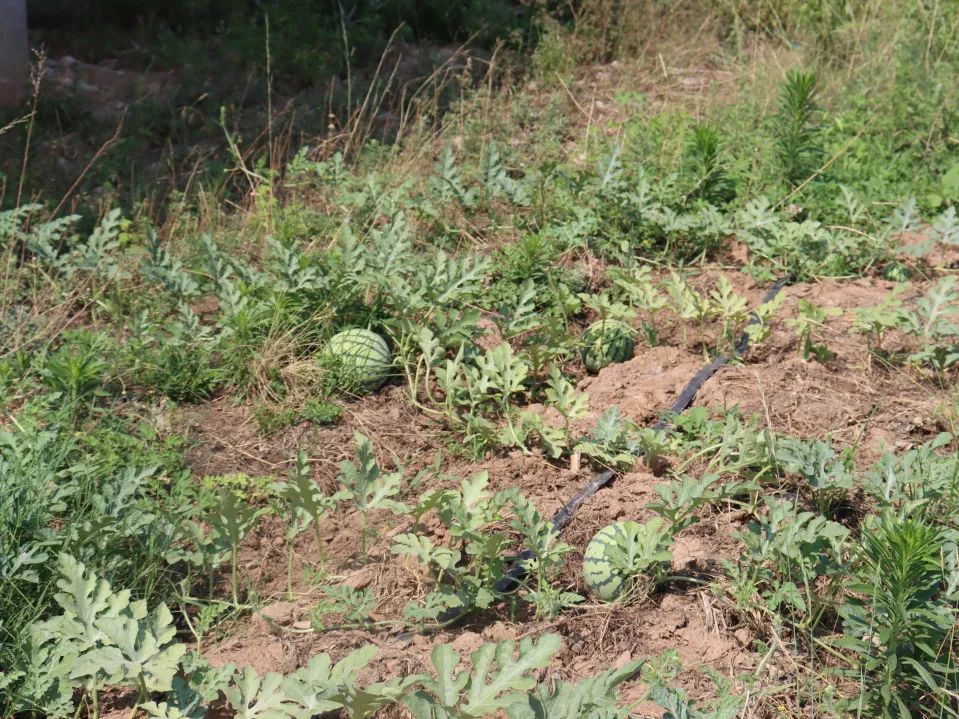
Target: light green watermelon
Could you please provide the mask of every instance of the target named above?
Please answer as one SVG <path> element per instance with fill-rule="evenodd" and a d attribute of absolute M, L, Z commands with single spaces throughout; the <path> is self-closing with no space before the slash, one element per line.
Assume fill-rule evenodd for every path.
<path fill-rule="evenodd" d="M 589 543 L 585 551 L 583 569 L 586 583 L 592 594 L 605 601 L 611 601 L 620 596 L 629 578 L 625 571 L 617 568 L 610 559 L 608 552 L 613 547 L 617 547 L 623 552 L 629 551 L 627 546 L 641 529 L 637 522 L 629 520 L 614 523 L 600 530 Z"/>
<path fill-rule="evenodd" d="M 633 357 L 635 349 L 636 331 L 630 326 L 622 321 L 607 319 L 592 324 L 584 332 L 581 337 L 581 355 L 586 368 L 591 372 L 597 372 L 610 364 L 627 361 Z"/>
<path fill-rule="evenodd" d="M 324 351 L 324 358 L 334 366 L 347 389 L 354 391 L 372 391 L 380 387 L 389 376 L 392 364 L 392 357 L 389 347 L 383 337 L 372 331 L 360 328 L 353 328 L 340 332 L 332 337 Z"/>

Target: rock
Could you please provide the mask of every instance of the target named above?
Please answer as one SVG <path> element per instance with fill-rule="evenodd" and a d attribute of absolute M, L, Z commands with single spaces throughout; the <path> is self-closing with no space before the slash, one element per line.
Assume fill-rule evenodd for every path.
<path fill-rule="evenodd" d="M 514 638 L 515 632 L 503 622 L 496 622 L 487 628 L 483 634 L 488 641 L 498 642 Z"/>
<path fill-rule="evenodd" d="M 278 624 L 287 624 L 292 620 L 297 610 L 297 605 L 291 602 L 287 602 L 283 601 L 268 605 L 260 609 L 258 613 L 261 617 Z"/>
<path fill-rule="evenodd" d="M 358 590 L 368 587 L 372 578 L 366 568 L 364 568 L 350 575 L 341 580 L 340 584 Z"/>
<path fill-rule="evenodd" d="M 483 639 L 481 635 L 475 632 L 465 631 L 451 643 L 452 648 L 461 654 L 469 654 L 483 644 Z"/>

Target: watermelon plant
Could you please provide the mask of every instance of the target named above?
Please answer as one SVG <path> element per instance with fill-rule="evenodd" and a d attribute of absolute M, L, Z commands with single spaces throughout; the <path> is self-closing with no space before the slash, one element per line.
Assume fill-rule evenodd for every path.
<path fill-rule="evenodd" d="M 275 513 L 283 519 L 286 528 L 287 554 L 287 593 L 292 600 L 293 582 L 294 542 L 297 536 L 312 525 L 317 551 L 322 557 L 323 545 L 321 530 L 321 519 L 336 508 L 338 502 L 346 498 L 346 492 L 339 492 L 329 496 L 322 493 L 311 475 L 309 462 L 305 453 L 301 450 L 296 453 L 294 468 L 287 481 L 272 483 L 271 489 L 280 506 L 275 507 Z"/>
<path fill-rule="evenodd" d="M 356 449 L 356 458 L 352 461 L 341 461 L 338 466 L 340 471 L 337 479 L 345 488 L 333 496 L 337 499 L 352 499 L 360 518 L 360 553 L 365 558 L 368 540 L 377 532 L 370 522 L 370 513 L 379 510 L 387 510 L 395 514 L 404 514 L 408 512 L 408 506 L 392 498 L 399 494 L 403 488 L 404 472 L 400 471 L 384 474 L 375 457 L 371 440 L 357 431 L 354 438 Z"/>
<path fill-rule="evenodd" d="M 434 512 L 449 536 L 449 545 L 434 543 L 430 537 L 412 532 L 396 535 L 391 551 L 395 554 L 415 559 L 435 577 L 435 586 L 421 601 L 411 602 L 404 610 L 405 617 L 417 622 L 434 622 L 451 608 L 488 609 L 499 596 L 493 586 L 506 574 L 505 554 L 511 545 L 508 535 L 497 526 L 506 518 L 508 509 L 518 493 L 512 488 L 493 493 L 488 491 L 489 475 L 484 471 L 462 480 L 458 489 L 434 490 L 423 495 L 412 512 L 418 524 L 427 513 Z"/>

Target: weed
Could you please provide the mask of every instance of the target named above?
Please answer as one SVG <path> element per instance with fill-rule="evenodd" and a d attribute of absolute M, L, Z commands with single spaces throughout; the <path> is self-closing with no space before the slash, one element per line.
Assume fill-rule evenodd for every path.
<path fill-rule="evenodd" d="M 791 190 L 812 177 L 823 153 L 817 137 L 816 117 L 817 113 L 818 78 L 816 73 L 792 71 L 786 76 L 781 89 L 778 110 L 775 122 L 776 142 L 776 154 L 782 176 Z"/>
<path fill-rule="evenodd" d="M 858 596 L 851 598 L 840 610 L 847 636 L 842 643 L 858 655 L 863 679 L 859 705 L 884 717 L 908 716 L 931 703 L 946 712 L 951 711 L 947 693 L 954 690 L 959 672 L 945 651 L 953 626 L 953 616 L 946 603 L 951 600 L 942 595 L 944 572 L 942 557 L 944 538 L 941 529 L 914 518 L 898 517 L 886 512 L 864 536 L 858 559 L 858 583 L 853 587 Z"/>

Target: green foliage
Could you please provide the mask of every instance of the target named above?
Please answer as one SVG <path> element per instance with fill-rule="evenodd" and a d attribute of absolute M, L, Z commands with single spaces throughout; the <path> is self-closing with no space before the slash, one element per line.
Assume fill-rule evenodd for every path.
<path fill-rule="evenodd" d="M 908 305 L 902 299 L 905 288 L 896 288 L 876 305 L 856 310 L 854 317 L 854 329 L 868 336 L 871 351 L 888 361 L 906 362 L 917 367 L 931 367 L 939 378 L 959 361 L 959 349 L 955 341 L 959 327 L 959 291 L 954 277 L 947 276 L 930 286 L 927 292 Z M 913 345 L 912 350 L 903 356 L 896 356 L 882 349 L 882 338 L 891 330 L 897 330 L 912 338 Z"/>
<path fill-rule="evenodd" d="M 819 440 L 810 440 L 803 442 L 787 438 L 779 438 L 776 447 L 776 458 L 784 472 L 793 472 L 802 477 L 811 491 L 820 513 L 828 516 L 834 508 L 845 502 L 848 491 L 853 488 L 854 481 L 846 462 L 838 460 L 832 446 Z"/>
<path fill-rule="evenodd" d="M 443 412 L 452 425 L 463 433 L 465 439 L 473 448 L 477 455 L 499 441 L 498 421 L 505 420 L 506 426 L 503 431 L 507 444 L 523 444 L 515 434 L 513 398 L 525 392 L 530 367 L 506 342 L 474 356 L 471 361 L 467 360 L 462 346 L 453 359 L 449 359 L 435 369 L 438 388 L 443 392 Z"/>
<path fill-rule="evenodd" d="M 766 498 L 767 513 L 757 522 L 752 523 L 739 537 L 752 561 L 739 568 L 726 564 L 741 592 L 758 592 L 769 611 L 789 616 L 804 629 L 812 629 L 818 624 L 832 599 L 832 591 L 842 578 L 842 546 L 849 532 L 845 527 L 814 513 L 800 511 L 790 502 Z"/>
<path fill-rule="evenodd" d="M 11 709 L 15 711 L 38 711 L 48 714 L 59 714 L 70 705 L 73 690 L 81 686 L 94 695 L 105 685 L 121 685 L 135 688 L 143 701 L 153 692 L 169 690 L 186 646 L 173 641 L 176 633 L 169 610 L 162 604 L 149 613 L 145 601 L 131 601 L 129 591 L 114 593 L 109 583 L 99 578 L 71 556 L 62 553 L 58 559 L 62 578 L 56 583 L 61 591 L 54 596 L 63 614 L 29 626 L 30 650 L 14 667 L 15 685 Z"/>
<path fill-rule="evenodd" d="M 526 582 L 528 589 L 526 596 L 536 607 L 537 614 L 547 617 L 555 616 L 564 609 L 573 606 L 582 600 L 581 596 L 554 586 L 566 563 L 565 557 L 574 551 L 573 547 L 559 539 L 559 532 L 551 521 L 543 517 L 535 507 L 520 495 L 513 499 L 513 508 L 516 515 L 511 524 L 522 538 L 523 544 L 532 554 L 531 558 L 522 562 L 529 577 Z"/>
<path fill-rule="evenodd" d="M 811 178 L 818 168 L 818 164 L 823 153 L 817 137 L 816 117 L 818 110 L 818 78 L 815 73 L 794 71 L 788 73 L 781 87 L 778 110 L 775 120 L 776 155 L 782 178 L 791 189 Z"/>
<path fill-rule="evenodd" d="M 855 593 L 841 609 L 846 636 L 840 643 L 856 652 L 860 663 L 858 669 L 865 678 L 862 684 L 861 705 L 883 717 L 909 717 L 931 705 L 951 716 L 953 710 L 946 696 L 958 686 L 959 674 L 948 648 L 955 621 L 953 598 L 943 592 L 945 570 L 942 560 L 945 538 L 942 529 L 914 518 L 885 513 L 864 535 L 856 561 L 857 581 L 851 588 Z"/>
<path fill-rule="evenodd" d="M 328 616 L 334 614 L 339 616 L 344 625 L 369 625 L 372 621 L 371 614 L 376 607 L 376 599 L 369 588 L 358 590 L 346 585 L 331 585 L 321 588 L 326 598 L 313 608 L 310 613 L 311 621 L 314 628 L 324 630 L 329 622 Z"/>
<path fill-rule="evenodd" d="M 224 489 L 220 493 L 212 512 L 207 518 L 210 526 L 210 547 L 226 547 L 229 556 L 230 570 L 230 583 L 233 601 L 235 605 L 239 604 L 238 554 L 241 542 L 259 518 L 265 513 L 266 509 L 258 509 L 248 503 L 232 489 Z"/>
<path fill-rule="evenodd" d="M 685 172 L 692 184 L 685 196 L 691 200 L 701 200 L 717 206 L 730 202 L 735 194 L 735 189 L 729 176 L 721 155 L 721 136 L 717 129 L 707 124 L 700 124 L 692 128 L 692 134 L 686 153 L 686 163 Z"/>
<path fill-rule="evenodd" d="M 633 466 L 639 457 L 645 458 L 648 467 L 654 468 L 658 459 L 668 450 L 668 440 L 659 430 L 637 426 L 634 422 L 622 416 L 618 406 L 612 405 L 597 420 L 589 435 L 581 438 L 574 448 L 574 452 L 587 456 L 601 466 L 620 469 L 627 469 Z"/>
<path fill-rule="evenodd" d="M 437 545 L 427 537 L 411 533 L 397 535 L 392 550 L 395 554 L 413 557 L 436 575 L 436 588 L 420 602 L 413 602 L 405 608 L 404 615 L 415 621 L 434 621 L 450 608 L 487 609 L 497 598 L 492 586 L 506 573 L 504 554 L 510 545 L 509 538 L 499 525 L 506 517 L 506 511 L 517 495 L 516 490 L 505 490 L 492 495 L 487 489 L 489 477 L 484 471 L 461 481 L 459 490 L 438 490 L 425 494 L 413 510 L 417 522 L 428 512 L 434 512 L 449 534 L 450 546 Z M 548 537 L 547 548 L 555 550 L 554 537 Z M 549 566 L 542 569 L 546 578 L 554 566 Z"/>
<path fill-rule="evenodd" d="M 26 627 L 56 610 L 57 553 L 68 552 L 116 587 L 138 587 L 138 596 L 154 603 L 175 597 L 174 577 L 168 568 L 188 539 L 182 524 L 196 514 L 194 499 L 199 491 L 186 482 L 175 446 L 152 445 L 150 436 L 119 420 L 78 428 L 73 413 L 58 408 L 59 399 L 23 405 L 13 426 L 0 435 L 0 655 L 0 662 L 11 667 L 26 650 L 39 661 L 53 650 L 43 643 L 33 646 Z M 10 698 L 0 689 L 0 705 Z"/>
<path fill-rule="evenodd" d="M 300 418 L 313 422 L 318 425 L 324 425 L 334 423 L 340 416 L 342 412 L 342 408 L 336 404 L 327 400 L 310 398 L 304 404 L 300 412 Z"/>
<path fill-rule="evenodd" d="M 287 555 L 287 584 L 288 594 L 292 595 L 292 578 L 294 554 L 294 543 L 297 536 L 308 529 L 312 524 L 317 552 L 322 555 L 323 543 L 321 529 L 321 520 L 336 507 L 338 501 L 346 498 L 346 492 L 339 493 L 329 496 L 323 494 L 313 479 L 307 455 L 302 450 L 297 452 L 294 467 L 287 481 L 274 483 L 271 488 L 281 505 L 275 513 L 283 518 L 286 527 Z"/>
<path fill-rule="evenodd" d="M 882 342 L 888 332 L 902 328 L 909 319 L 901 298 L 904 287 L 898 287 L 891 292 L 877 305 L 870 307 L 858 308 L 853 311 L 853 330 L 866 335 L 870 351 L 879 354 L 883 353 Z"/>
<path fill-rule="evenodd" d="M 344 491 L 337 493 L 335 499 L 351 499 L 361 519 L 360 546 L 361 555 L 365 556 L 368 539 L 376 530 L 370 526 L 370 513 L 379 510 L 387 510 L 395 514 L 403 514 L 409 511 L 407 506 L 393 498 L 402 491 L 404 475 L 402 470 L 384 475 L 376 461 L 371 440 L 358 432 L 353 434 L 357 453 L 355 462 L 345 461 L 339 463 L 340 472 L 338 479 L 344 487 Z"/>
<path fill-rule="evenodd" d="M 102 382 L 107 366 L 95 355 L 95 351 L 92 347 L 90 350 L 77 352 L 66 349 L 62 349 L 48 359 L 43 373 L 45 382 L 52 392 L 58 392 L 68 407 L 77 408 L 81 403 L 91 400 Z"/>
<path fill-rule="evenodd" d="M 909 514 L 917 514 L 938 522 L 947 521 L 959 507 L 959 458 L 953 453 L 941 453 L 942 449 L 949 446 L 954 440 L 953 434 L 941 433 L 932 440 L 899 455 L 886 452 L 871 471 L 866 473 L 865 490 L 884 506 Z"/>
<path fill-rule="evenodd" d="M 520 700 L 506 708 L 509 719 L 535 719 L 539 717 L 553 717 L 557 719 L 579 719 L 585 716 L 599 716 L 618 719 L 626 719 L 629 710 L 616 704 L 618 685 L 632 678 L 645 663 L 641 660 L 627 662 L 622 668 L 611 669 L 596 676 L 574 683 L 557 680 L 552 688 L 548 690 L 541 684 L 524 700 Z"/>
<path fill-rule="evenodd" d="M 448 645 L 440 645 L 434 648 L 431 657 L 435 676 L 422 680 L 423 688 L 405 700 L 415 719 L 440 718 L 476 719 L 525 701 L 526 693 L 537 685 L 532 672 L 547 666 L 551 658 L 560 648 L 561 638 L 554 634 L 545 634 L 537 641 L 524 638 L 521 642 L 505 641 L 497 644 L 487 643 L 472 653 L 472 672 L 458 669 L 461 659 L 457 652 Z"/>
<path fill-rule="evenodd" d="M 823 337 L 826 321 L 830 318 L 839 317 L 842 313 L 842 308 L 822 308 L 809 301 L 800 299 L 797 308 L 797 317 L 786 319 L 786 324 L 795 331 L 799 339 L 800 349 L 803 359 L 815 358 L 819 363 L 826 363 L 835 356 L 829 349 Z"/>

